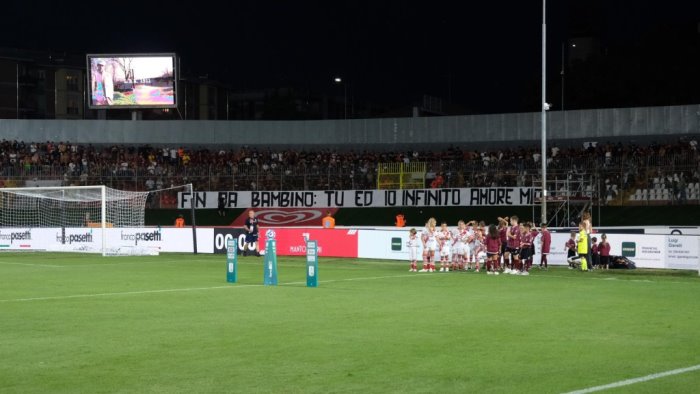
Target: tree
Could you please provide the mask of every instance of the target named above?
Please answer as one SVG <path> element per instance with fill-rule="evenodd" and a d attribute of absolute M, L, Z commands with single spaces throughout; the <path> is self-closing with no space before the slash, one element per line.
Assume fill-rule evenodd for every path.
<path fill-rule="evenodd" d="M 124 75 L 125 82 L 129 82 L 134 83 L 134 71 L 131 65 L 134 58 L 126 57 L 124 58 L 116 58 L 115 61 L 122 71 Z"/>

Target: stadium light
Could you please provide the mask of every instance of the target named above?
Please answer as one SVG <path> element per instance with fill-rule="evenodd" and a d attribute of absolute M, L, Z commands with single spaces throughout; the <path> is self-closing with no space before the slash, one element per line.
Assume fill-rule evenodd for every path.
<path fill-rule="evenodd" d="M 347 83 L 344 83 L 342 78 L 338 76 L 334 78 L 334 82 L 337 84 L 341 84 L 343 85 L 344 95 L 344 119 L 348 120 L 347 119 Z"/>

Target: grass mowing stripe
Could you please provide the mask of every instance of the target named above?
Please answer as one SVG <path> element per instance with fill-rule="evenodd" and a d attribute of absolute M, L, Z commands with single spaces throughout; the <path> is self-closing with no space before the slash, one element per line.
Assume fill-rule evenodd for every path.
<path fill-rule="evenodd" d="M 636 378 L 629 379 L 604 385 L 569 392 L 564 394 L 583 394 L 621 387 L 634 384 L 648 381 L 674 375 L 700 370 L 700 364 L 685 368 L 676 369 L 659 373 L 652 374 Z"/>
<path fill-rule="evenodd" d="M 236 285 L 232 285 L 205 287 L 147 290 L 140 291 L 118 292 L 71 295 L 61 296 L 36 297 L 13 299 L 1 299 L 0 303 L 16 302 L 39 301 L 56 300 L 82 298 L 103 297 L 129 295 L 150 294 L 210 290 L 230 288 L 237 288 L 260 287 L 265 285 L 259 284 L 240 284 Z M 392 278 L 413 277 L 418 277 L 419 275 L 395 275 L 391 276 L 364 277 L 319 281 L 319 284 L 326 283 L 352 281 L 371 280 L 375 280 Z M 306 284 L 306 282 L 299 281 L 297 282 L 289 282 L 278 284 L 281 286 L 291 286 L 295 285 Z M 420 275 L 426 278 L 430 275 Z"/>

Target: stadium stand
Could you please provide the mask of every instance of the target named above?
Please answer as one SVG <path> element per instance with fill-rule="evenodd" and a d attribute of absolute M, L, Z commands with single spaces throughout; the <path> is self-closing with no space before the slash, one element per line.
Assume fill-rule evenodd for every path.
<path fill-rule="evenodd" d="M 440 149 L 388 151 L 372 150 L 343 150 L 328 148 L 313 150 L 281 149 L 273 150 L 267 147 L 224 147 L 217 149 L 177 146 L 123 145 L 90 145 L 59 141 L 31 142 L 2 140 L 0 144 L 0 181 L 4 186 L 59 185 L 83 185 L 102 184 L 125 190 L 153 190 L 178 184 L 193 183 L 197 190 L 284 190 L 377 189 L 377 167 L 380 163 L 423 162 L 428 163 L 425 187 L 444 187 L 530 186 L 539 177 L 541 154 L 537 146 L 472 150 L 462 146 L 454 146 Z M 588 176 L 599 188 L 587 187 L 584 194 L 610 204 L 698 203 L 700 196 L 700 159 L 695 138 L 683 138 L 676 141 L 644 145 L 615 143 L 568 146 L 552 143 L 547 157 L 549 177 L 557 179 Z"/>

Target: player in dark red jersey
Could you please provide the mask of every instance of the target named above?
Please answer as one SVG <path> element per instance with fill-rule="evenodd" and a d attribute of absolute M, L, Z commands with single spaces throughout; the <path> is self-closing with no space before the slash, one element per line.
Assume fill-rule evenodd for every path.
<path fill-rule="evenodd" d="M 527 260 L 528 270 L 532 267 L 535 254 L 535 242 L 534 242 L 539 233 L 536 228 L 536 225 L 532 222 L 528 222 L 530 226 L 531 244 L 530 248 L 531 250 L 530 258 Z"/>
<path fill-rule="evenodd" d="M 518 271 L 515 272 L 515 274 L 524 275 L 529 275 L 529 262 L 531 257 L 532 249 L 531 247 L 533 240 L 530 223 L 526 221 L 521 227 L 520 248 L 520 262 L 517 267 Z"/>
<path fill-rule="evenodd" d="M 610 259 L 610 251 L 611 247 L 607 240 L 606 234 L 601 234 L 601 241 L 598 247 L 598 250 L 600 254 L 600 262 L 601 268 L 605 269 L 609 269 Z"/>
<path fill-rule="evenodd" d="M 510 218 L 510 226 L 507 231 L 507 237 L 506 260 L 512 258 L 511 268 L 504 271 L 504 272 L 509 274 L 518 272 L 520 256 L 520 245 L 521 231 L 518 223 L 519 219 L 515 215 Z"/>
<path fill-rule="evenodd" d="M 509 218 L 508 217 L 502 218 L 499 217 L 498 220 L 499 221 L 498 228 L 499 235 L 501 242 L 501 247 L 499 261 L 498 259 L 499 270 L 509 268 L 510 266 L 510 261 L 506 257 L 506 251 L 508 239 L 507 234 Z M 503 263 L 502 267 L 501 267 L 500 260 L 503 259 Z"/>
<path fill-rule="evenodd" d="M 486 238 L 485 243 L 487 258 L 486 266 L 487 270 L 487 274 L 492 275 L 498 275 L 498 265 L 499 255 L 501 248 L 501 238 L 498 230 L 495 225 L 490 225 L 488 229 L 488 234 Z"/>
<path fill-rule="evenodd" d="M 550 252 L 551 244 L 551 234 L 547 228 L 547 224 L 543 222 L 541 225 L 541 255 L 540 268 L 548 269 L 547 257 Z"/>
<path fill-rule="evenodd" d="M 576 237 L 577 233 L 575 231 L 571 231 L 570 237 L 565 244 L 565 248 L 567 251 L 567 260 L 570 269 L 574 269 L 575 265 L 573 259 L 577 256 L 576 249 Z"/>

